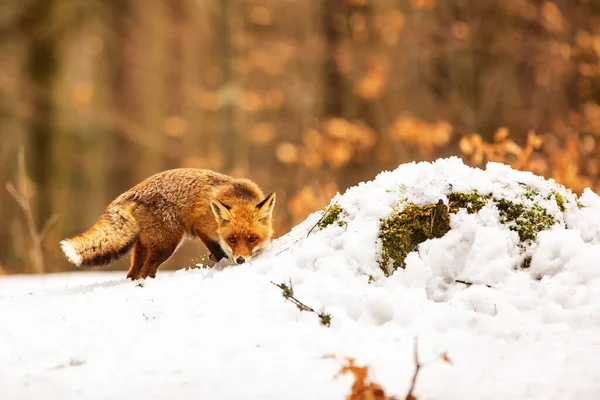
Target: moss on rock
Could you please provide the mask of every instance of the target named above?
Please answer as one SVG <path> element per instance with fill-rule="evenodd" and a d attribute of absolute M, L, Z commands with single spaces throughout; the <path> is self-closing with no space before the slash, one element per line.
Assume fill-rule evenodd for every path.
<path fill-rule="evenodd" d="M 550 229 L 556 222 L 555 218 L 543 207 L 536 203 L 528 207 L 523 204 L 514 202 L 506 199 L 494 199 L 494 202 L 500 213 L 500 223 L 508 225 L 510 230 L 517 232 L 521 242 L 533 241 L 540 231 Z"/>
<path fill-rule="evenodd" d="M 552 191 L 551 194 L 553 196 L 558 207 L 561 212 L 565 212 L 566 210 L 565 201 L 562 195 L 555 191 Z"/>
<path fill-rule="evenodd" d="M 448 208 L 441 200 L 436 204 L 432 204 L 421 207 L 412 204 L 408 204 L 400 210 L 395 210 L 389 217 L 382 219 L 380 231 L 378 236 L 382 243 L 380 266 L 385 275 L 389 276 L 395 269 L 405 267 L 405 257 L 412 251 L 416 250 L 419 244 L 429 239 L 443 237 L 450 229 Z"/>
<path fill-rule="evenodd" d="M 483 195 L 475 191 L 467 193 L 459 192 L 455 192 L 448 195 L 449 205 L 449 209 L 450 213 L 456 213 L 462 208 L 466 209 L 469 214 L 476 213 L 482 209 L 487 203 L 491 199 L 491 195 L 487 194 Z"/>
<path fill-rule="evenodd" d="M 338 204 L 334 204 L 326 210 L 324 215 L 321 219 L 317 224 L 317 225 L 321 230 L 328 226 L 338 221 L 338 225 L 342 226 L 343 222 L 339 221 L 340 215 L 343 211 L 343 210 Z"/>
<path fill-rule="evenodd" d="M 492 204 L 496 206 L 500 215 L 500 222 L 518 234 L 521 248 L 525 251 L 528 244 L 536 239 L 537 234 L 541 231 L 550 229 L 558 221 L 551 213 L 535 201 L 541 195 L 538 189 L 527 186 L 525 192 L 519 195 L 515 201 L 502 198 L 494 198 L 491 193 L 483 194 L 476 191 L 470 192 L 456 192 L 448 194 L 448 207 L 441 200 L 436 204 L 431 204 L 420 207 L 410 203 L 403 203 L 386 218 L 382 219 L 378 238 L 382 241 L 381 257 L 379 264 L 384 273 L 388 276 L 396 269 L 405 267 L 405 259 L 408 254 L 417 249 L 419 244 L 429 239 L 443 237 L 450 229 L 450 214 L 455 214 L 461 209 L 466 209 L 469 214 L 478 213 L 486 204 Z M 553 197 L 561 213 L 566 210 L 564 199 L 558 192 L 554 191 L 548 197 Z M 526 255 L 520 268 L 528 268 L 531 262 L 531 257 Z M 521 204 L 519 197 L 526 202 Z"/>

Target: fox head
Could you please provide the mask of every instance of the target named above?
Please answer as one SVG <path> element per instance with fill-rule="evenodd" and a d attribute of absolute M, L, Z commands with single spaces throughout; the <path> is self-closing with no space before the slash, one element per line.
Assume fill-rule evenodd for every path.
<path fill-rule="evenodd" d="M 228 205 L 214 198 L 211 203 L 211 208 L 218 224 L 217 230 L 220 244 L 229 259 L 239 264 L 250 261 L 256 255 L 270 242 L 273 234 L 272 223 L 272 214 L 275 202 L 275 192 L 271 194 L 258 203 L 247 203 Z"/>

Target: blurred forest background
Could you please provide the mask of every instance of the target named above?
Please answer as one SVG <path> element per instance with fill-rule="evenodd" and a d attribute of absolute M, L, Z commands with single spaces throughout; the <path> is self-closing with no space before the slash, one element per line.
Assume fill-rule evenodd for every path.
<path fill-rule="evenodd" d="M 276 234 L 282 235 L 312 212 L 325 206 L 334 194 L 402 163 L 456 155 L 475 167 L 493 159 L 555 179 L 579 193 L 586 187 L 599 191 L 600 147 L 600 0 L 71 0 L 1 0 L 0 13 L 0 271 L 34 273 L 73 270 L 59 251 L 58 240 L 79 233 L 92 224 L 114 197 L 155 172 L 174 167 L 201 167 L 254 179 L 266 191 L 277 191 Z M 185 245 L 164 268 L 191 267 L 205 252 L 198 240 Z M 128 260 L 122 260 L 114 268 L 124 268 Z"/>

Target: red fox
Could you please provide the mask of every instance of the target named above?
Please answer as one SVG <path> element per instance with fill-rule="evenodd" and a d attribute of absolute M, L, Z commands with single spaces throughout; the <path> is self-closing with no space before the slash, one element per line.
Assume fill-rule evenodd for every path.
<path fill-rule="evenodd" d="M 149 277 L 154 278 L 158 269 L 178 248 L 185 238 L 199 238 L 209 250 L 212 261 L 218 261 L 225 257 L 239 264 L 249 261 L 271 241 L 273 235 L 272 214 L 275 203 L 275 192 L 265 197 L 261 190 L 252 180 L 238 179 L 209 170 L 186 168 L 178 168 L 153 175 L 119 196 L 107 207 L 104 213 L 91 228 L 79 235 L 61 242 L 61 247 L 68 260 L 79 267 L 92 267 L 110 264 L 132 250 L 131 265 L 126 277 L 132 280 Z"/>

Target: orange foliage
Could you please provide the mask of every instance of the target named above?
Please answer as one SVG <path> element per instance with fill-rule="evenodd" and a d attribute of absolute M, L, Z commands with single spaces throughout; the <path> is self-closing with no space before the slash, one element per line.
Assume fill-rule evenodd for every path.
<path fill-rule="evenodd" d="M 392 139 L 399 142 L 418 145 L 427 155 L 431 155 L 434 150 L 439 148 L 448 144 L 453 134 L 453 128 L 448 122 L 438 121 L 433 123 L 429 123 L 413 116 L 405 112 L 396 119 L 390 128 L 389 134 Z"/>
<path fill-rule="evenodd" d="M 374 99 L 379 98 L 387 82 L 389 67 L 385 57 L 373 57 L 370 61 L 366 75 L 357 81 L 355 82 L 354 91 L 360 96 L 365 99 Z"/>
<path fill-rule="evenodd" d="M 500 162 L 508 164 L 517 169 L 530 171 L 534 173 L 552 178 L 580 193 L 584 188 L 589 187 L 595 190 L 599 190 L 597 179 L 591 178 L 597 174 L 600 160 L 596 159 L 592 160 L 588 153 L 595 148 L 595 138 L 590 136 L 579 138 L 577 134 L 568 136 L 561 140 L 552 134 L 538 135 L 532 131 L 528 132 L 526 142 L 522 147 L 509 137 L 509 131 L 505 128 L 501 128 L 495 133 L 493 142 L 486 142 L 479 134 L 473 134 L 462 137 L 459 143 L 459 147 L 462 153 L 466 155 L 472 165 L 481 166 L 488 161 Z"/>

